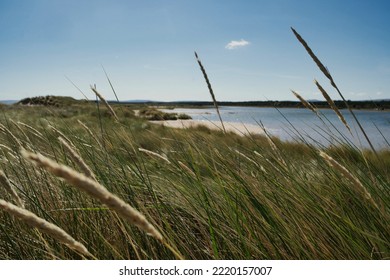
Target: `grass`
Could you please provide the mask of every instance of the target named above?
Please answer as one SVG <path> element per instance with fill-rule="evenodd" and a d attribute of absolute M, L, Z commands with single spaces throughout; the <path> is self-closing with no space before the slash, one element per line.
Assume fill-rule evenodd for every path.
<path fill-rule="evenodd" d="M 111 103 L 111 108 L 99 106 L 99 111 L 93 102 L 77 102 L 63 106 L 2 106 L 0 137 L 0 169 L 5 187 L 0 187 L 1 204 L 8 209 L 19 210 L 8 203 L 22 205 L 26 211 L 54 226 L 74 239 L 67 243 L 34 224 L 28 223 L 9 212 L 0 211 L 0 259 L 78 259 L 85 258 L 108 259 L 366 259 L 390 259 L 390 254 L 390 153 L 388 149 L 376 151 L 359 149 L 337 134 L 339 145 L 323 148 L 307 143 L 283 142 L 271 135 L 254 135 L 240 136 L 229 132 L 213 131 L 205 127 L 177 130 L 152 124 L 134 115 L 132 107 Z M 129 209 L 143 218 L 141 223 L 128 218 L 123 211 Z M 87 253 L 81 253 L 68 244 L 84 246 Z M 99 195 L 90 195 L 94 185 Z M 71 174 L 76 175 L 74 180 L 67 179 Z M 23 149 L 31 152 L 23 156 Z M 42 160 L 39 165 L 30 162 Z"/>
<path fill-rule="evenodd" d="M 324 151 L 352 174 L 370 194 L 375 206 L 366 196 L 361 187 L 320 156 L 318 149 L 311 145 L 283 142 L 261 136 L 240 136 L 230 133 L 214 132 L 206 129 L 176 130 L 147 123 L 141 119 L 119 117 L 119 123 L 109 114 L 102 116 L 103 134 L 96 116 L 85 110 L 70 118 L 60 118 L 55 108 L 50 117 L 39 108 L 7 109 L 1 121 L 7 129 L 1 132 L 1 158 L 0 167 L 14 186 L 28 210 L 63 229 L 86 247 L 93 256 L 100 259 L 176 259 L 175 252 L 188 259 L 384 259 L 389 257 L 389 183 L 390 155 L 387 150 L 379 152 L 379 159 L 372 151 L 361 152 L 349 146 L 330 148 Z M 101 185 L 140 212 L 160 231 L 170 248 L 132 225 L 95 199 L 86 195 L 51 173 L 26 161 L 20 154 L 20 147 L 39 153 L 79 172 L 84 172 L 58 138 L 60 132 L 69 140 Z M 43 240 L 27 225 L 4 212 L 0 212 L 0 258 L 5 259 L 76 259 L 81 257 L 48 235 L 43 235 Z M 0 189 L 2 198 L 14 202 L 5 189 Z M 16 126 L 19 121 L 26 125 Z M 12 115 L 12 123 L 8 114 Z"/>
<path fill-rule="evenodd" d="M 188 115 L 183 113 L 165 112 L 159 110 L 155 108 L 150 108 L 146 107 L 139 110 L 138 111 L 138 115 L 142 118 L 153 121 L 172 120 L 187 120 L 192 118 Z"/>

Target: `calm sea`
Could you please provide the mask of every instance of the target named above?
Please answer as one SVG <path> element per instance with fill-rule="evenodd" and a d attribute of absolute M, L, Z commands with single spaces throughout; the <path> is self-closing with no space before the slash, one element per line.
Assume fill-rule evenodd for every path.
<path fill-rule="evenodd" d="M 237 122 L 247 124 L 255 124 L 262 123 L 270 134 L 285 140 L 307 141 L 324 145 L 328 145 L 332 143 L 337 143 L 338 139 L 342 139 L 343 137 L 352 143 L 359 146 L 368 147 L 367 143 L 348 110 L 341 110 L 351 129 L 353 137 L 336 115 L 333 110 L 325 109 L 320 111 L 323 121 L 308 109 L 283 108 L 279 109 L 271 108 L 243 107 L 220 107 L 220 111 L 223 121 L 230 122 Z M 390 148 L 390 111 L 376 111 L 356 110 L 354 112 L 373 144 L 377 148 Z M 191 109 L 179 108 L 170 111 L 189 114 L 194 120 L 202 120 L 219 121 L 219 120 L 214 108 Z M 335 140 L 333 136 L 337 136 Z"/>

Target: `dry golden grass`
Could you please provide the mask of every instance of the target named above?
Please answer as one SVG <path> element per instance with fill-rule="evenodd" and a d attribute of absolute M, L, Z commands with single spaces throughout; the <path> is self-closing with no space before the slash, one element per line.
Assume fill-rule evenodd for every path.
<path fill-rule="evenodd" d="M 169 164 L 171 163 L 168 158 L 157 153 L 143 148 L 138 148 L 139 151 L 144 153 L 150 156 L 155 157 L 161 159 L 167 163 Z"/>
<path fill-rule="evenodd" d="M 11 148 L 6 145 L 2 144 L 0 144 L 0 148 L 4 148 L 5 149 L 11 153 L 15 152 L 11 149 Z"/>
<path fill-rule="evenodd" d="M 206 82 L 215 107 L 221 123 L 224 133 L 226 133 L 226 130 L 221 117 L 216 99 L 207 74 L 196 52 L 195 51 L 195 56 L 202 72 L 205 80 Z"/>
<path fill-rule="evenodd" d="M 24 127 L 25 127 L 31 131 L 35 136 L 45 141 L 43 137 L 42 132 L 41 134 L 38 130 L 31 126 L 25 123 L 19 121 L 16 123 Z"/>
<path fill-rule="evenodd" d="M 22 144 L 20 140 L 6 127 L 4 125 L 0 124 L 0 131 L 1 131 L 6 134 L 10 136 L 15 144 L 19 147 L 22 147 Z"/>
<path fill-rule="evenodd" d="M 23 201 L 18 194 L 15 188 L 11 183 L 7 177 L 1 169 L 0 172 L 0 182 L 15 201 L 18 206 L 22 208 L 24 208 L 24 203 Z"/>
<path fill-rule="evenodd" d="M 60 142 L 66 150 L 73 160 L 79 167 L 87 177 L 91 178 L 91 179 L 96 181 L 96 178 L 93 172 L 89 167 L 84 161 L 77 151 L 69 145 L 69 144 L 64 138 L 60 137 L 58 137 L 58 138 Z"/>
<path fill-rule="evenodd" d="M 334 80 L 329 71 L 318 58 L 311 49 L 307 43 L 294 28 L 291 27 L 291 29 L 298 40 L 302 45 L 313 60 L 317 65 L 321 71 L 329 80 L 331 84 L 338 93 L 341 98 L 354 119 L 359 128 L 363 134 L 367 142 L 374 153 L 377 154 L 376 150 L 371 142 L 371 141 L 365 131 L 355 114 L 348 104 L 348 103 L 343 95 L 337 86 Z"/>
<path fill-rule="evenodd" d="M 66 136 L 59 130 L 55 127 L 51 125 L 49 125 L 49 129 L 50 128 L 55 132 L 61 137 L 67 141 L 68 143 L 74 147 L 74 145 L 70 139 Z"/>
<path fill-rule="evenodd" d="M 322 63 L 314 53 L 311 49 L 306 42 L 294 28 L 291 28 L 291 29 L 298 40 L 303 46 L 306 50 L 307 52 L 313 60 L 317 65 L 322 72 L 330 81 L 332 85 L 332 86 L 336 87 L 335 82 L 334 84 L 333 78 L 328 70 Z"/>
<path fill-rule="evenodd" d="M 105 105 L 108 109 L 116 121 L 120 121 L 119 120 L 115 112 L 106 100 L 96 89 L 96 88 L 91 86 L 91 89 L 96 95 Z"/>
<path fill-rule="evenodd" d="M 316 114 L 318 114 L 317 110 L 313 107 L 313 105 L 308 102 L 299 94 L 296 91 L 292 90 L 291 90 L 294 95 L 298 98 L 305 107 L 309 109 Z"/>
<path fill-rule="evenodd" d="M 27 159 L 33 162 L 38 166 L 43 168 L 55 175 L 62 178 L 70 184 L 84 191 L 91 196 L 95 198 L 116 212 L 126 220 L 139 228 L 162 243 L 166 247 L 179 259 L 183 259 L 182 255 L 174 248 L 164 240 L 160 232 L 150 223 L 147 220 L 141 213 L 126 203 L 121 199 L 108 191 L 104 186 L 80 173 L 77 172 L 66 166 L 58 164 L 55 162 L 39 154 L 35 154 L 22 150 L 21 153 Z"/>
<path fill-rule="evenodd" d="M 347 122 L 344 117 L 341 113 L 337 107 L 334 102 L 323 88 L 318 82 L 317 80 L 314 80 L 314 82 L 324 97 L 331 108 L 336 114 L 340 120 L 345 126 L 349 131 L 351 134 L 351 130 Z"/>
<path fill-rule="evenodd" d="M 55 225 L 39 217 L 33 213 L 25 209 L 19 207 L 1 199 L 0 200 L 0 208 L 12 215 L 20 219 L 24 222 L 33 227 L 36 228 L 42 232 L 47 234 L 69 247 L 71 249 L 85 256 L 91 256 L 91 255 L 84 245 L 77 241 L 71 236 L 62 229 Z"/>
<path fill-rule="evenodd" d="M 80 125 L 84 128 L 91 137 L 93 139 L 94 139 L 99 146 L 99 148 L 103 149 L 103 146 L 97 138 L 95 134 L 91 131 L 89 127 L 81 121 L 79 120 L 77 120 Z"/>
<path fill-rule="evenodd" d="M 178 164 L 189 174 L 193 177 L 195 178 L 196 176 L 196 174 L 186 165 L 182 162 L 180 161 L 178 161 Z"/>
<path fill-rule="evenodd" d="M 346 168 L 337 161 L 323 151 L 318 152 L 322 158 L 326 161 L 328 165 L 337 170 L 346 178 L 352 182 L 356 187 L 360 189 L 360 190 L 371 203 L 377 208 L 378 208 L 377 204 L 375 202 L 372 198 L 371 194 L 368 191 L 356 176 L 355 176 Z"/>
<path fill-rule="evenodd" d="M 27 159 L 33 162 L 38 166 L 43 168 L 55 175 L 62 178 L 70 184 L 82 190 L 91 196 L 97 199 L 124 218 L 129 222 L 144 231 L 161 242 L 163 238 L 159 231 L 150 223 L 147 220 L 141 213 L 126 203 L 122 199 L 111 193 L 103 186 L 97 182 L 87 177 L 83 174 L 79 173 L 64 165 L 61 165 L 39 154 L 36 154 L 22 150 L 21 153 Z"/>

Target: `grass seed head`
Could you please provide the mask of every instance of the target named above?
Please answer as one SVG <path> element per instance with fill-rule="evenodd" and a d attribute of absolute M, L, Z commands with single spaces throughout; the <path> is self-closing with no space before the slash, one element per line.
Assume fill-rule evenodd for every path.
<path fill-rule="evenodd" d="M 21 152 L 24 158 L 29 160 L 53 174 L 64 179 L 68 183 L 82 190 L 92 197 L 96 198 L 101 202 L 106 205 L 128 221 L 155 238 L 160 241 L 163 241 L 163 237 L 151 223 L 138 211 L 110 192 L 103 186 L 97 182 L 87 177 L 83 174 L 77 172 L 67 166 L 59 164 L 39 154 L 36 154 L 22 150 Z"/>
<path fill-rule="evenodd" d="M 378 207 L 374 201 L 373 200 L 371 195 L 358 178 L 351 173 L 347 168 L 342 165 L 337 161 L 323 151 L 320 151 L 319 153 L 321 157 L 325 160 L 327 164 L 336 170 L 337 170 L 346 178 L 357 186 L 360 190 L 365 196 L 366 198 L 372 202 L 374 206 Z"/>
<path fill-rule="evenodd" d="M 19 207 L 24 208 L 24 203 L 23 201 L 18 194 L 15 188 L 11 183 L 8 178 L 2 170 L 0 170 L 0 182 L 15 201 Z"/>
<path fill-rule="evenodd" d="M 313 105 L 308 102 L 300 95 L 295 91 L 293 90 L 291 90 L 294 95 L 298 98 L 305 107 L 309 109 L 316 114 L 318 114 L 317 110 L 313 107 Z"/>
<path fill-rule="evenodd" d="M 344 117 L 341 113 L 337 107 L 334 102 L 323 88 L 318 82 L 317 80 L 314 80 L 314 82 L 324 97 L 331 108 L 336 114 L 340 120 L 351 133 L 351 130 L 347 122 Z"/>
<path fill-rule="evenodd" d="M 95 87 L 91 86 L 91 89 L 102 102 L 103 102 L 110 112 L 115 119 L 116 121 L 120 121 L 119 120 L 115 112 L 103 96 L 97 91 Z"/>
<path fill-rule="evenodd" d="M 36 228 L 42 232 L 47 234 L 54 238 L 58 241 L 64 244 L 73 250 L 83 255 L 88 256 L 92 255 L 88 251 L 84 245 L 77 241 L 71 236 L 62 229 L 55 225 L 39 217 L 33 213 L 27 210 L 0 199 L 0 208 L 23 221 L 32 227 Z"/>
<path fill-rule="evenodd" d="M 69 145 L 67 141 L 61 137 L 58 138 L 60 142 L 67 151 L 73 160 L 80 168 L 86 176 L 96 181 L 96 178 L 93 172 L 89 167 L 84 161 L 77 151 Z"/>

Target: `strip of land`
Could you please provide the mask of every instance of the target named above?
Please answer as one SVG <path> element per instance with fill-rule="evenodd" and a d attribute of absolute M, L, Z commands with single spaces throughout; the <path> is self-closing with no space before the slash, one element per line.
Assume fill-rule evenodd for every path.
<path fill-rule="evenodd" d="M 200 120 L 168 120 L 166 121 L 150 121 L 153 123 L 163 125 L 168 127 L 186 129 L 199 126 L 204 126 L 210 129 L 215 130 L 222 130 L 222 126 L 220 122 L 216 121 Z M 236 133 L 240 135 L 259 134 L 264 134 L 263 129 L 259 126 L 251 124 L 247 124 L 236 122 L 224 122 L 224 125 L 227 132 L 232 132 Z"/>

